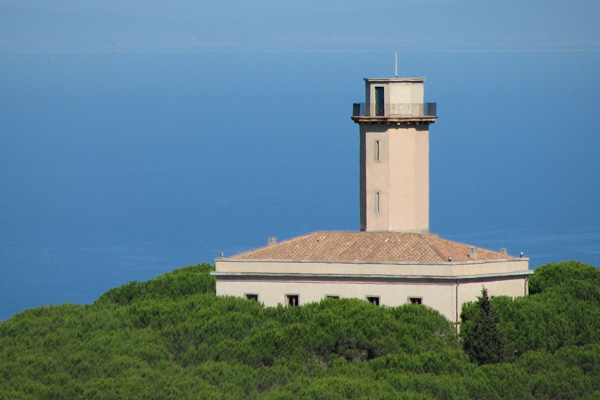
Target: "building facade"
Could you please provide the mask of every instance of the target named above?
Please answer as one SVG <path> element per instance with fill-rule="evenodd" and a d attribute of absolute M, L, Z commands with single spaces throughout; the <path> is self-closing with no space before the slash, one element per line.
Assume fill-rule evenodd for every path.
<path fill-rule="evenodd" d="M 229 257 L 221 257 L 216 260 L 215 274 L 218 295 L 240 296 L 272 306 L 279 304 L 294 306 L 327 298 L 360 298 L 378 305 L 395 306 L 408 303 L 422 304 L 434 308 L 452 322 L 458 323 L 462 304 L 476 299 L 485 286 L 490 295 L 527 296 L 527 281 L 530 274 L 527 258 L 509 256 L 504 248 L 497 252 L 447 240 L 429 232 L 429 126 L 437 120 L 435 103 L 424 103 L 424 78 L 382 78 L 366 80 L 366 103 L 354 104 L 352 119 L 360 126 L 360 232 L 319 231 L 280 242 L 270 240 L 267 246 Z"/>

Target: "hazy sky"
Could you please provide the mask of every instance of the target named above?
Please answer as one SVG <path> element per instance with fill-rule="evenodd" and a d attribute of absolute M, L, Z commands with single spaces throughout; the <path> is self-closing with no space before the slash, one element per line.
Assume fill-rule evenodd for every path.
<path fill-rule="evenodd" d="M 105 1 L 27 1 L 3 0 L 0 5 L 0 50 L 61 50 L 66 51 L 165 50 L 235 50 L 239 51 L 260 50 L 264 51 L 297 50 L 353 51 L 374 50 L 398 51 L 413 50 L 461 50 L 600 51 L 600 3 L 595 0 L 526 0 L 491 1 L 487 0 L 372 0 L 368 1 L 328 0 L 281 1 L 276 0 L 238 1 L 226 0 L 210 2 L 204 1 L 111 0 Z"/>

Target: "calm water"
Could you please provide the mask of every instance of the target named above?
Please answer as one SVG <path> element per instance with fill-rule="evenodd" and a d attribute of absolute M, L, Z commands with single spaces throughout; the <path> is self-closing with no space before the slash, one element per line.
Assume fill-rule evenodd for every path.
<path fill-rule="evenodd" d="M 2 53 L 0 77 L 0 321 L 26 308 L 47 304 L 90 303 L 106 290 L 133 280 L 145 280 L 178 267 L 213 260 L 221 251 L 228 255 L 266 244 L 269 235 L 283 239 L 320 229 L 358 230 L 358 128 L 350 119 L 352 102 L 364 101 L 363 78 L 393 75 L 393 54 L 381 53 L 109 53 L 103 54 L 39 53 Z M 399 55 L 401 76 L 426 76 L 426 100 L 438 103 L 439 120 L 431 129 L 431 230 L 446 238 L 493 249 L 507 247 L 511 255 L 524 251 L 533 266 L 572 258 L 600 266 L 600 215 L 597 204 L 600 195 L 599 130 L 600 55 L 596 53 L 408 53 Z"/>

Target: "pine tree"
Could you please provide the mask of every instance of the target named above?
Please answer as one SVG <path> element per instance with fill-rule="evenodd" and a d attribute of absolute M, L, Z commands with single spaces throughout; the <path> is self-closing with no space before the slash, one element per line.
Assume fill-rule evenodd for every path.
<path fill-rule="evenodd" d="M 477 302 L 478 312 L 474 320 L 474 326 L 463 334 L 463 345 L 464 349 L 471 361 L 480 364 L 492 364 L 500 362 L 504 360 L 504 339 L 497 326 L 499 319 L 499 314 L 492 306 L 488 296 L 488 292 L 486 288 L 482 288 L 482 293 Z"/>

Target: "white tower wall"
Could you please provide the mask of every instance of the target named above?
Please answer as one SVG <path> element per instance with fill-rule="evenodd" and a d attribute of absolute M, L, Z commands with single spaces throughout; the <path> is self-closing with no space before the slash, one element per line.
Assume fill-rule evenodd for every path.
<path fill-rule="evenodd" d="M 424 103 L 424 78 L 379 78 L 366 80 L 366 100 L 362 115 L 352 117 L 360 126 L 360 183 L 361 231 L 374 231 L 383 230 L 420 232 L 427 233 L 429 229 L 429 135 L 428 126 L 437 119 Z"/>

